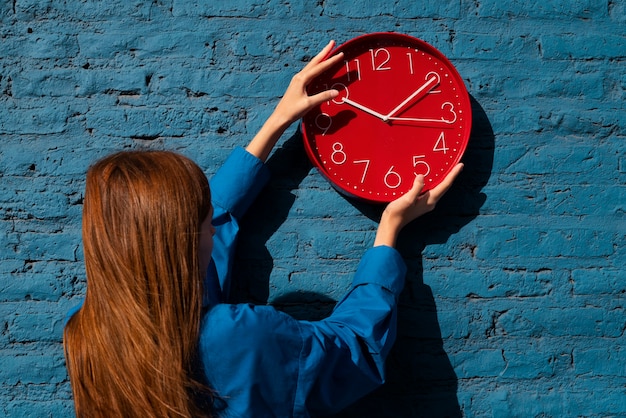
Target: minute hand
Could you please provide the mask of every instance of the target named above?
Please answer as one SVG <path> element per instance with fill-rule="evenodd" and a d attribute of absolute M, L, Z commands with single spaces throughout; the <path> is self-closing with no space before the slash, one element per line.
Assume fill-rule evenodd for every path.
<path fill-rule="evenodd" d="M 387 120 L 405 108 L 409 104 L 419 100 L 428 93 L 438 84 L 438 80 L 436 76 L 432 76 L 428 81 L 420 87 L 395 108 L 385 116 L 384 116 L 383 120 Z"/>

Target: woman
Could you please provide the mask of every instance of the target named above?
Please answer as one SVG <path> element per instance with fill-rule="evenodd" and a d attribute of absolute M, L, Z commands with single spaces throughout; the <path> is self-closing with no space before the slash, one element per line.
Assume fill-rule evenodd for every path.
<path fill-rule="evenodd" d="M 129 152 L 112 155 L 95 164 L 88 172 L 84 203 L 83 234 L 88 289 L 84 303 L 70 313 L 64 336 L 65 351 L 77 416 L 82 417 L 308 416 L 335 413 L 384 382 L 384 361 L 395 339 L 397 298 L 402 288 L 406 267 L 394 247 L 399 232 L 407 223 L 432 209 L 463 167 L 459 164 L 440 186 L 420 196 L 424 178 L 418 176 L 411 191 L 387 206 L 382 216 L 373 248 L 366 252 L 356 272 L 352 288 L 327 319 L 318 322 L 298 321 L 268 306 L 227 305 L 231 268 L 239 220 L 269 178 L 264 162 L 286 128 L 312 108 L 337 96 L 335 89 L 308 97 L 305 86 L 315 77 L 342 59 L 341 53 L 325 60 L 334 45 L 332 41 L 293 79 L 277 107 L 245 150 L 238 147 L 211 181 L 211 192 L 203 172 L 187 158 L 168 152 Z"/>

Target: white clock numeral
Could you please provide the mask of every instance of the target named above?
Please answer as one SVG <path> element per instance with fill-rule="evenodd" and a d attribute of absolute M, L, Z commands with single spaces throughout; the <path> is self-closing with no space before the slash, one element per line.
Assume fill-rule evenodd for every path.
<path fill-rule="evenodd" d="M 326 134 L 332 125 L 332 119 L 329 114 L 323 113 L 319 113 L 316 117 L 314 121 L 316 127 L 322 131 L 322 136 L 326 135 Z"/>
<path fill-rule="evenodd" d="M 414 54 L 418 54 L 420 50 L 412 48 L 408 48 L 409 52 L 406 53 L 407 56 L 409 73 L 412 75 L 416 74 L 415 73 L 414 61 L 413 58 Z M 429 78 L 428 76 L 427 79 Z"/>
<path fill-rule="evenodd" d="M 439 86 L 441 82 L 441 78 L 439 74 L 437 72 L 431 71 L 433 72 L 430 72 L 426 75 L 425 80 L 427 80 L 434 76 L 437 78 L 437 82 L 436 85 Z M 441 90 L 438 90 L 432 89 L 429 94 L 436 94 L 441 93 Z"/>
<path fill-rule="evenodd" d="M 384 177 L 384 182 L 387 187 L 391 189 L 393 189 L 397 188 L 401 185 L 402 181 L 401 177 L 397 172 L 393 171 L 395 166 L 391 166 L 389 170 Z"/>
<path fill-rule="evenodd" d="M 391 58 L 391 54 L 386 48 L 380 48 L 376 50 L 370 49 L 370 52 L 372 64 L 372 69 L 375 71 L 380 71 L 391 70 L 392 67 L 386 66 L 389 62 Z M 379 60 L 383 60 L 377 65 L 376 65 Z"/>
<path fill-rule="evenodd" d="M 427 177 L 431 170 L 429 164 L 425 161 L 421 160 L 426 157 L 424 156 L 426 155 L 416 155 L 418 156 L 413 156 L 413 166 L 415 170 L 419 165 L 421 169 L 420 171 L 426 171 L 424 172 L 414 172 L 415 176 L 421 174 Z"/>
<path fill-rule="evenodd" d="M 341 165 L 345 163 L 347 159 L 347 155 L 344 151 L 343 144 L 339 142 L 335 142 L 332 146 L 333 151 L 331 155 L 331 161 L 337 165 Z"/>
<path fill-rule="evenodd" d="M 335 89 L 339 91 L 339 95 L 336 97 L 332 99 L 332 102 L 339 105 L 343 103 L 343 100 L 349 97 L 349 91 L 346 85 L 345 85 L 341 83 L 336 83 L 332 85 L 331 89 Z"/>
<path fill-rule="evenodd" d="M 351 80 L 351 67 L 350 63 L 353 62 L 355 63 L 356 71 L 356 77 L 357 81 L 361 81 L 361 72 L 360 63 L 359 59 L 355 59 L 351 61 L 344 60 L 345 65 L 346 69 L 347 81 L 350 82 Z"/>
<path fill-rule="evenodd" d="M 361 179 L 361 183 L 364 183 L 369 168 L 370 162 L 370 160 L 357 160 L 352 162 L 355 164 L 365 164 L 365 166 L 363 174 Z"/>
<path fill-rule="evenodd" d="M 457 115 L 455 111 L 455 108 L 453 104 L 449 102 L 446 102 L 442 104 L 441 109 L 444 110 L 449 107 L 449 112 L 451 113 L 452 117 L 452 119 L 445 119 L 444 117 L 440 118 L 445 122 L 450 124 L 454 123 L 457 119 Z"/>
<path fill-rule="evenodd" d="M 433 148 L 433 152 L 443 152 L 445 155 L 449 149 L 446 145 L 444 132 L 441 132 L 441 133 Z"/>

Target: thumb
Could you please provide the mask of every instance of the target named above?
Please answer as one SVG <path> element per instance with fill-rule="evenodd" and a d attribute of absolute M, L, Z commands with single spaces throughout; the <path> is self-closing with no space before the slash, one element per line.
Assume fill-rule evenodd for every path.
<path fill-rule="evenodd" d="M 424 186 L 424 176 L 422 175 L 417 175 L 414 180 L 412 187 L 406 195 L 407 195 L 412 202 L 418 201 L 417 200 Z"/>

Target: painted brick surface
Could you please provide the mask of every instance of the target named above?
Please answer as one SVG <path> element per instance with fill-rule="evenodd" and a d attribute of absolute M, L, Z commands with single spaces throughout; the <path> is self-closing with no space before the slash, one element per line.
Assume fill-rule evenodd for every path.
<path fill-rule="evenodd" d="M 235 145 L 244 145 L 267 117 L 294 73 L 331 38 L 341 42 L 366 32 L 396 31 L 420 37 L 447 54 L 462 74 L 473 100 L 474 128 L 462 177 L 434 213 L 408 227 L 399 244 L 410 270 L 401 300 L 399 337 L 388 364 L 389 382 L 339 416 L 589 417 L 626 417 L 626 272 L 626 152 L 626 3 L 616 0 L 490 0 L 351 2 L 167 0 L 54 1 L 16 0 L 0 2 L 0 415 L 10 417 L 72 416 L 73 410 L 61 345 L 64 314 L 85 292 L 79 227 L 85 170 L 92 161 L 113 151 L 130 148 L 167 148 L 189 154 L 211 175 Z M 348 287 L 359 257 L 373 242 L 378 209 L 342 197 L 308 164 L 295 126 L 287 132 L 269 163 L 276 177 L 245 220 L 237 265 L 239 299 L 271 303 L 301 318 L 313 319 L 325 315 Z"/>

